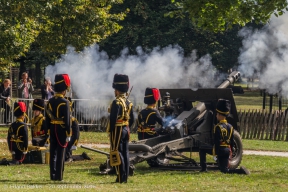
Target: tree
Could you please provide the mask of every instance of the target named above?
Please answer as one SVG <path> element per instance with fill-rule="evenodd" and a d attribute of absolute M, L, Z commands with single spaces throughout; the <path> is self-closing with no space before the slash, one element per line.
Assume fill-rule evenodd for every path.
<path fill-rule="evenodd" d="M 35 8 L 41 5 L 31 0 L 16 1 L 10 0 L 0 1 L 0 60 L 0 64 L 7 64 L 12 63 L 14 58 L 19 57 L 29 50 L 30 45 L 35 39 L 38 34 L 39 25 L 36 20 L 35 13 Z M 1 65 L 2 70 L 6 69 Z"/>
<path fill-rule="evenodd" d="M 72 45 L 77 50 L 81 50 L 86 46 L 96 43 L 114 33 L 118 32 L 122 27 L 117 23 L 125 18 L 125 9 L 123 12 L 111 14 L 110 12 L 111 6 L 122 2 L 122 0 L 97 0 L 99 1 L 91 0 L 63 0 L 61 1 L 53 1 L 49 3 L 43 13 L 43 17 L 41 24 L 43 27 L 36 41 L 44 51 L 49 52 L 65 53 L 67 45 Z"/>
<path fill-rule="evenodd" d="M 236 65 L 237 65 L 238 57 L 242 39 L 237 34 L 240 28 L 240 25 L 235 25 L 232 29 L 217 33 L 206 31 L 192 24 L 192 22 L 188 14 L 182 14 L 183 17 L 165 17 L 165 14 L 178 8 L 168 0 L 125 0 L 123 4 L 116 6 L 114 6 L 112 11 L 120 12 L 128 8 L 130 11 L 125 18 L 120 24 L 123 28 L 119 32 L 114 34 L 100 42 L 100 48 L 106 51 L 110 57 L 118 57 L 123 48 L 128 48 L 130 54 L 136 54 L 136 47 L 141 46 L 144 51 L 148 52 L 156 47 L 162 48 L 171 45 L 178 45 L 183 48 L 185 57 L 191 54 L 192 50 L 196 49 L 199 57 L 208 54 L 212 55 L 212 62 L 214 66 L 220 70 L 226 71 Z"/>
<path fill-rule="evenodd" d="M 44 52 L 48 52 L 55 53 L 59 55 L 64 53 L 68 45 L 74 46 L 77 50 L 81 50 L 86 46 L 99 41 L 118 31 L 121 27 L 117 22 L 124 19 L 125 12 L 110 14 L 111 7 L 115 4 L 122 3 L 122 0 L 100 0 L 96 1 L 92 0 L 50 0 L 44 1 L 24 0 L 20 1 L 10 0 L 0 2 L 0 56 L 0 63 L 6 66 L 19 58 L 24 56 L 29 50 L 33 42 Z M 0 66 L 4 69 L 3 65 Z"/>
<path fill-rule="evenodd" d="M 10 0 L 0 1 L 0 64 L 5 64 L 0 66 L 1 71 L 8 71 L 8 64 L 14 64 L 19 61 L 21 69 L 25 70 L 26 66 L 35 67 L 39 70 L 48 63 L 51 64 L 51 59 L 55 59 L 65 52 L 68 45 L 74 46 L 77 50 L 81 50 L 86 46 L 95 43 L 122 29 L 118 22 L 124 19 L 126 11 L 110 14 L 110 9 L 116 4 L 122 3 L 122 0 L 50 0 L 43 1 L 25 0 L 20 1 Z"/>
<path fill-rule="evenodd" d="M 274 14 L 277 16 L 283 14 L 285 7 L 287 11 L 288 1 L 286 0 L 228 0 L 171 0 L 178 6 L 179 10 L 170 12 L 170 16 L 182 15 L 184 10 L 184 12 L 188 12 L 190 17 L 194 24 L 201 28 L 216 32 L 226 30 L 227 28 L 231 28 L 235 25 L 245 26 L 248 23 L 253 21 L 258 24 L 259 23 L 267 23 L 269 20 L 272 14 Z"/>

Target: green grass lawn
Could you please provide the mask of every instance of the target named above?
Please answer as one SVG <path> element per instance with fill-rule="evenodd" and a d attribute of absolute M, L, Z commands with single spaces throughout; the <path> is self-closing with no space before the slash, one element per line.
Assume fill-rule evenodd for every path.
<path fill-rule="evenodd" d="M 244 149 L 249 150 L 253 150 L 274 151 L 280 151 L 287 152 L 288 150 L 288 142 L 282 141 L 261 140 L 256 140 L 242 139 L 243 143 Z M 109 144 L 108 134 L 104 132 L 82 132 L 81 130 L 80 135 L 80 139 L 79 143 L 84 143 L 105 144 Z M 0 139 L 6 139 L 7 135 L 7 127 L 0 127 Z M 130 137 L 130 141 L 137 140 L 137 134 L 133 133 Z"/>
<path fill-rule="evenodd" d="M 122 184 L 114 183 L 116 175 L 100 175 L 98 167 L 100 163 L 104 162 L 106 157 L 95 153 L 88 153 L 93 159 L 90 161 L 82 161 L 69 163 L 65 164 L 64 181 L 60 182 L 50 181 L 49 176 L 49 166 L 45 164 L 29 164 L 17 166 L 5 166 L 1 167 L 1 181 L 0 185 L 1 191 L 31 191 L 37 189 L 47 191 L 120 191 L 197 191 L 230 191 L 250 191 L 283 191 L 287 191 L 288 186 L 287 182 L 288 172 L 287 173 L 288 162 L 287 158 L 279 157 L 253 156 L 243 156 L 242 165 L 244 165 L 251 171 L 251 175 L 237 175 L 223 174 L 218 171 L 210 171 L 207 173 L 200 173 L 196 171 L 165 171 L 150 168 L 145 162 L 137 164 L 134 176 L 129 177 L 127 184 Z M 81 154 L 82 149 L 78 149 L 74 154 Z"/>
<path fill-rule="evenodd" d="M 106 156 L 79 148 L 73 154 L 80 154 L 85 150 L 91 158 L 92 156 L 92 161 L 80 161 L 65 164 L 64 181 L 60 182 L 50 181 L 49 176 L 49 166 L 46 164 L 28 164 L 17 166 L 2 166 L 0 178 L 1 181 L 0 186 L 1 191 L 31 191 L 36 189 L 47 191 L 130 191 L 214 191 L 256 191 L 287 191 L 288 187 L 287 181 L 288 175 L 287 171 L 288 165 L 288 159 L 284 157 L 276 157 L 244 155 L 241 165 L 246 166 L 251 172 L 250 176 L 242 175 L 238 175 L 222 174 L 218 171 L 210 171 L 207 173 L 201 174 L 196 171 L 165 171 L 150 168 L 145 162 L 136 165 L 135 175 L 130 177 L 127 184 L 120 184 L 112 183 L 116 180 L 116 175 L 99 175 L 99 165 L 105 162 Z M 244 149 L 264 150 L 287 151 L 288 147 L 288 142 L 275 141 L 243 140 Z M 107 133 L 91 132 L 81 132 L 80 143 L 97 143 L 108 144 Z M 0 158 L 10 158 L 6 142 L 0 143 Z M 6 137 L 7 128 L 0 128 L 0 134 L 2 140 Z M 192 153 L 192 157 L 199 163 L 199 158 L 197 153 Z M 131 134 L 131 140 L 136 140 L 136 134 Z M 208 155 L 207 160 L 212 162 L 212 157 Z M 108 149 L 101 149 L 107 152 Z"/>

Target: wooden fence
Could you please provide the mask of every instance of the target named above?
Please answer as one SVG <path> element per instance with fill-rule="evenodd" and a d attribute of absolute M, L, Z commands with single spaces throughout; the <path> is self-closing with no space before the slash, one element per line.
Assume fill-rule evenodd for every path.
<path fill-rule="evenodd" d="M 240 127 L 241 131 L 241 135 L 243 139 L 249 139 L 272 140 L 277 140 L 288 141 L 288 123 L 287 125 L 288 118 L 285 114 L 285 111 L 274 110 L 270 112 L 266 110 L 249 110 L 247 111 L 239 111 L 238 114 Z"/>

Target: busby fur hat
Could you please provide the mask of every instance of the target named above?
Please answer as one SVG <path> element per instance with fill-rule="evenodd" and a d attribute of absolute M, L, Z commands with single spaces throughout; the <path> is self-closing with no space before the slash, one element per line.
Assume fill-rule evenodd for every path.
<path fill-rule="evenodd" d="M 61 92 L 67 90 L 69 91 L 70 87 L 70 78 L 68 74 L 57 74 L 56 73 L 55 78 L 54 82 L 55 80 L 54 88 L 55 92 Z"/>
<path fill-rule="evenodd" d="M 121 74 L 115 74 L 114 77 L 112 87 L 117 90 L 121 92 L 126 93 L 128 91 L 129 87 L 129 77 L 127 75 Z"/>
<path fill-rule="evenodd" d="M 231 104 L 229 100 L 221 99 L 219 99 L 216 106 L 216 111 L 222 115 L 224 116 L 228 116 L 230 112 Z"/>
<path fill-rule="evenodd" d="M 44 100 L 42 99 L 34 99 L 33 102 L 32 110 L 36 110 L 43 111 L 44 109 Z"/>
<path fill-rule="evenodd" d="M 15 102 L 14 105 L 14 116 L 18 117 L 24 115 L 26 111 L 26 106 L 24 102 Z"/>
<path fill-rule="evenodd" d="M 153 104 L 157 102 L 159 100 L 160 96 L 159 90 L 156 88 L 146 88 L 145 92 L 144 103 L 147 104 Z"/>

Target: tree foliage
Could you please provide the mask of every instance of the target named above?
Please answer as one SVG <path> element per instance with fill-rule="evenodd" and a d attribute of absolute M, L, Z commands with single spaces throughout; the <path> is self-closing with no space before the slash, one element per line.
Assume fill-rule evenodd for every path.
<path fill-rule="evenodd" d="M 250 22 L 261 23 L 267 23 L 273 13 L 277 16 L 284 13 L 285 7 L 287 11 L 288 4 L 287 0 L 228 0 L 171 0 L 180 8 L 176 11 L 171 11 L 169 14 L 173 16 L 181 14 L 181 11 L 188 12 L 190 17 L 194 24 L 201 28 L 216 32 L 225 30 L 228 28 L 232 28 L 232 26 L 236 24 L 242 26 L 243 26 Z"/>
<path fill-rule="evenodd" d="M 121 27 L 117 22 L 124 19 L 126 10 L 120 13 L 110 14 L 111 5 L 122 3 L 122 0 L 48 0 L 44 1 L 26 0 L 17 1 L 15 0 L 2 0 L 0 3 L 0 59 L 0 64 L 7 64 L 11 63 L 16 59 L 26 55 L 33 43 L 39 52 L 49 52 L 58 55 L 64 53 L 68 45 L 74 46 L 77 50 L 81 50 L 86 46 L 99 41 L 118 31 Z"/>
<path fill-rule="evenodd" d="M 100 48 L 106 51 L 110 57 L 118 57 L 123 49 L 123 48 L 127 48 L 130 54 L 136 54 L 137 47 L 141 46 L 144 51 L 148 52 L 156 47 L 166 47 L 170 45 L 178 45 L 183 48 L 184 54 L 186 56 L 190 55 L 193 50 L 197 50 L 197 55 L 200 57 L 207 54 L 211 55 L 213 65 L 220 70 L 226 71 L 233 66 L 237 65 L 238 57 L 242 39 L 237 34 L 240 28 L 240 25 L 235 25 L 229 30 L 217 33 L 205 31 L 192 24 L 192 22 L 188 14 L 183 14 L 182 17 L 166 17 L 165 14 L 177 9 L 176 5 L 169 0 L 125 0 L 123 4 L 114 7 L 113 11 L 120 12 L 128 8 L 130 11 L 124 20 L 119 23 L 124 27 L 118 32 L 100 42 Z"/>
<path fill-rule="evenodd" d="M 122 27 L 117 23 L 124 18 L 126 10 L 120 13 L 110 14 L 110 10 L 113 4 L 120 3 L 122 1 L 114 1 L 102 0 L 98 1 L 90 0 L 64 0 L 60 1 L 53 1 L 47 4 L 44 13 L 43 11 L 44 18 L 41 23 L 43 29 L 37 38 L 37 42 L 45 52 L 53 52 L 64 53 L 66 49 L 67 45 L 72 45 L 78 50 L 82 50 L 84 47 L 100 41 L 110 35 L 117 32 Z"/>
<path fill-rule="evenodd" d="M 39 25 L 36 20 L 34 8 L 40 5 L 32 0 L 28 0 L 18 1 L 6 0 L 8 1 L 0 1 L 1 10 L 0 11 L 0 45 L 1 43 L 0 50 L 0 64 L 6 64 L 12 62 L 13 58 L 19 57 L 29 50 L 30 44 L 34 41 L 38 34 L 39 30 Z"/>

